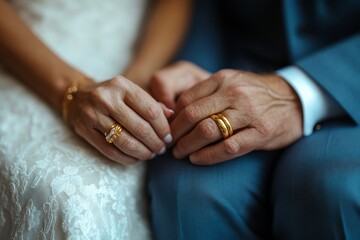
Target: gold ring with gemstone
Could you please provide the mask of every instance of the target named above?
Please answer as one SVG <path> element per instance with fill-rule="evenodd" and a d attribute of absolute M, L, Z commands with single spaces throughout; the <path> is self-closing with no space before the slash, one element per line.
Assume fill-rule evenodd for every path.
<path fill-rule="evenodd" d="M 117 123 L 114 123 L 111 127 L 106 130 L 104 134 L 105 136 L 106 141 L 111 144 L 112 143 L 118 138 L 120 134 L 123 129 L 121 125 Z"/>

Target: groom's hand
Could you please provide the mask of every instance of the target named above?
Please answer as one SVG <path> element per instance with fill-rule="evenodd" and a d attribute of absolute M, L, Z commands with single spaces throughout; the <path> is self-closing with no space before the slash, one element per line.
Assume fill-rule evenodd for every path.
<path fill-rule="evenodd" d="M 151 80 L 150 85 L 150 91 L 152 95 L 156 100 L 165 104 L 169 109 L 174 109 L 175 105 L 176 97 L 183 92 L 189 89 L 197 83 L 208 78 L 210 75 L 209 73 L 197 66 L 189 62 L 181 61 L 170 66 L 155 73 Z"/>
<path fill-rule="evenodd" d="M 223 70 L 211 76 L 208 80 L 199 83 L 180 96 L 175 111 L 175 117 L 170 126 L 175 142 L 173 153 L 176 158 L 183 158 L 189 156 L 192 163 L 199 164 L 212 164 L 238 157 L 255 150 L 269 150 L 281 148 L 290 144 L 302 136 L 302 115 L 301 104 L 297 95 L 294 91 L 283 79 L 276 75 L 259 75 L 254 73 L 231 70 Z M 225 139 L 227 131 L 222 133 L 216 122 L 209 116 L 219 113 L 223 114 L 231 124 L 233 131 L 233 135 Z"/>

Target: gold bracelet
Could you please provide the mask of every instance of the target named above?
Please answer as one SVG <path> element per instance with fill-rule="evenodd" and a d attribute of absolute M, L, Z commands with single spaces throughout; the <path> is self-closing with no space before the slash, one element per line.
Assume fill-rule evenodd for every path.
<path fill-rule="evenodd" d="M 62 116 L 65 122 L 68 122 L 68 106 L 70 102 L 74 99 L 74 95 L 79 89 L 79 85 L 83 82 L 87 80 L 89 80 L 90 79 L 84 76 L 81 76 L 81 77 L 75 80 L 71 83 L 67 89 L 63 99 L 62 106 Z"/>

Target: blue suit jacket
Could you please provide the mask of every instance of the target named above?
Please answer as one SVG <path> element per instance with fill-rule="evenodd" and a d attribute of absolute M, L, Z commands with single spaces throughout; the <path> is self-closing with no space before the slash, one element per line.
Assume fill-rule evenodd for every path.
<path fill-rule="evenodd" d="M 222 68 L 228 67 L 254 71 L 272 71 L 288 65 L 296 65 L 300 67 L 330 94 L 343 107 L 356 123 L 360 124 L 360 0 L 254 0 L 250 1 L 228 0 L 198 0 L 194 17 L 193 25 L 183 51 L 179 58 L 188 59 L 212 71 Z"/>

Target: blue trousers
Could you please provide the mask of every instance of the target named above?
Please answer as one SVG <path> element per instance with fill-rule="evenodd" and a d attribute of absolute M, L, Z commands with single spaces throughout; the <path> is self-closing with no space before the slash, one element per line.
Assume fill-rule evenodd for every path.
<path fill-rule="evenodd" d="M 271 152 L 254 152 L 227 162 L 212 166 L 198 166 L 190 164 L 187 159 L 176 160 L 168 153 L 150 162 L 148 188 L 150 196 L 152 226 L 154 231 L 155 239 L 182 239 L 186 240 L 199 239 L 333 239 L 360 239 L 360 127 L 345 123 L 328 123 L 321 130 L 308 137 L 301 139 L 285 149 Z"/>

